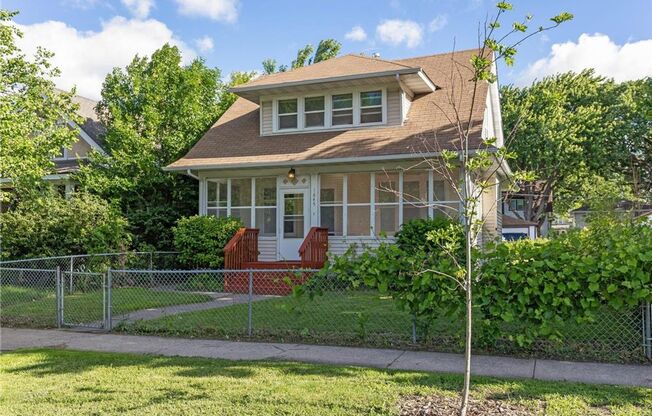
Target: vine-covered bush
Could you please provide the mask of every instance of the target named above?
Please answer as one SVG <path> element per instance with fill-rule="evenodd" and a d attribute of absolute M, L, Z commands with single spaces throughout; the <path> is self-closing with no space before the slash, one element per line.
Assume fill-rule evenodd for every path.
<path fill-rule="evenodd" d="M 616 223 L 597 223 L 585 230 L 573 230 L 550 239 L 534 240 L 524 240 L 499 244 L 485 255 L 481 281 L 476 290 L 476 305 L 482 312 L 486 329 L 495 332 L 499 322 L 519 322 L 525 328 L 515 339 L 521 344 L 530 342 L 541 335 L 556 339 L 559 335 L 555 330 L 559 323 L 573 319 L 578 321 L 591 320 L 601 308 L 609 307 L 617 311 L 637 306 L 643 302 L 652 300 L 652 228 L 648 226 Z"/>
<path fill-rule="evenodd" d="M 223 249 L 228 242 L 243 225 L 239 219 L 231 217 L 197 216 L 185 217 L 178 220 L 177 225 L 173 229 L 175 249 L 179 252 L 179 260 L 183 265 L 193 268 L 222 268 L 224 260 Z"/>
<path fill-rule="evenodd" d="M 0 234 L 2 238 L 2 259 L 28 258 L 75 254 L 114 252 L 125 251 L 129 246 L 131 239 L 127 222 L 116 209 L 105 201 L 95 196 L 83 193 L 75 193 L 72 198 L 66 199 L 53 192 L 21 202 L 15 209 L 0 215 Z"/>

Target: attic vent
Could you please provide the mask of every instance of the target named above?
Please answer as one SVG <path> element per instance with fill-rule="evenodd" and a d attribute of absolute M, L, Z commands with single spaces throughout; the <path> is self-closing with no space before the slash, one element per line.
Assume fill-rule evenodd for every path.
<path fill-rule="evenodd" d="M 380 56 L 381 56 L 379 52 L 376 52 L 372 54 L 372 57 L 375 58 L 380 58 Z"/>

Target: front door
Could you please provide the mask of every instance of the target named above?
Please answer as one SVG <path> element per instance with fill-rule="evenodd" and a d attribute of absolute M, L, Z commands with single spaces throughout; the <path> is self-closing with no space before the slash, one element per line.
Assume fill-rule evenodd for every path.
<path fill-rule="evenodd" d="M 308 189 L 302 190 L 281 190 L 281 197 L 282 201 L 281 208 L 281 218 L 280 259 L 285 260 L 299 260 L 299 249 L 309 229 L 309 200 Z"/>

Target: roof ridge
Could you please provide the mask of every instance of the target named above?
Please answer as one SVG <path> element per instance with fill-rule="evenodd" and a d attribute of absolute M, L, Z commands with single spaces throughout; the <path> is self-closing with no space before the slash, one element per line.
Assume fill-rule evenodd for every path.
<path fill-rule="evenodd" d="M 480 49 L 481 48 L 468 48 L 470 49 L 465 49 L 446 52 L 436 53 L 417 56 L 404 58 L 399 58 L 392 61 L 393 62 L 400 61 L 404 61 L 416 59 L 427 58 L 436 56 L 449 55 L 457 53 L 461 53 L 465 52 L 476 51 Z"/>
<path fill-rule="evenodd" d="M 388 63 L 389 63 L 408 68 L 417 68 L 415 67 L 400 63 L 393 60 L 384 59 L 379 57 L 373 57 L 361 54 L 350 53 L 346 55 L 345 56 L 349 55 L 360 58 L 364 58 L 369 60 L 373 60 L 382 61 Z"/>

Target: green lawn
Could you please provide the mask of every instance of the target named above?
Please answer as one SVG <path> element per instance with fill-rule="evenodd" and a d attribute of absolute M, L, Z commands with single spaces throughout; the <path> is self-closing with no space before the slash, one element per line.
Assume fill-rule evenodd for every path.
<path fill-rule="evenodd" d="M 56 303 L 54 291 L 37 290 L 8 286 L 3 286 L 0 301 L 0 323 L 9 326 L 56 327 Z M 161 291 L 156 291 L 143 288 L 117 288 L 112 290 L 114 315 L 126 313 L 140 309 L 153 308 L 181 304 L 204 302 L 210 300 L 210 296 L 188 293 Z M 64 296 L 64 312 L 65 322 L 72 323 L 85 323 L 102 320 L 103 314 L 103 294 L 100 290 L 86 293 L 80 292 Z"/>
<path fill-rule="evenodd" d="M 454 375 L 275 362 L 238 362 L 209 359 L 149 356 L 45 349 L 16 351 L 0 355 L 0 415 L 51 415 L 74 414 L 141 415 L 208 415 L 397 415 L 397 404 L 402 395 L 456 395 L 461 385 L 461 376 Z M 643 388 L 603 386 L 521 380 L 505 380 L 475 377 L 472 394 L 475 399 L 492 398 L 524 406 L 533 414 L 544 414 L 553 416 L 588 415 L 652 415 L 652 390 Z"/>

